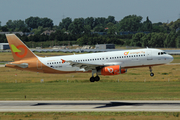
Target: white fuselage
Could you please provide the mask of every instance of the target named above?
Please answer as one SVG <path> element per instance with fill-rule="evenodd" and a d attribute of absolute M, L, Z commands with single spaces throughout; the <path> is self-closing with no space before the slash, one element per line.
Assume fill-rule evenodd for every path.
<path fill-rule="evenodd" d="M 143 67 L 144 66 L 152 66 L 164 64 L 171 62 L 173 59 L 173 57 L 172 56 L 167 54 L 163 51 L 159 49 L 152 49 L 148 48 L 146 49 L 142 49 L 126 50 L 110 52 L 92 53 L 87 54 L 69 55 L 65 56 L 45 57 L 46 58 L 38 57 L 38 58 L 43 64 L 53 69 L 60 71 L 85 71 L 85 69 L 79 67 L 75 67 L 71 66 L 69 62 L 67 62 L 63 63 L 62 60 L 69 61 L 73 61 L 78 63 L 91 64 L 95 64 L 103 66 L 115 65 L 119 65 L 123 68 Z"/>

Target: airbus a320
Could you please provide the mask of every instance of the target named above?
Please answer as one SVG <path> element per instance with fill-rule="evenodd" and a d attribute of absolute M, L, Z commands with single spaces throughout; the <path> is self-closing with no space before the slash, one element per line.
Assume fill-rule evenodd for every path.
<path fill-rule="evenodd" d="M 173 57 L 162 50 L 149 48 L 142 49 L 126 50 L 109 52 L 91 53 L 87 54 L 69 55 L 64 56 L 44 57 L 40 57 L 34 54 L 16 35 L 12 34 L 7 34 L 6 36 L 15 62 L 11 62 L 5 65 L 7 67 L 23 70 L 33 71 L 35 72 L 62 74 L 72 73 L 79 72 L 92 72 L 92 76 L 90 78 L 90 82 L 99 81 L 100 79 L 99 75 L 117 75 L 126 73 L 128 68 L 145 67 L 149 67 L 150 72 L 150 76 L 154 76 L 154 73 L 152 71 L 152 66 L 162 65 L 170 62 L 173 61 Z"/>

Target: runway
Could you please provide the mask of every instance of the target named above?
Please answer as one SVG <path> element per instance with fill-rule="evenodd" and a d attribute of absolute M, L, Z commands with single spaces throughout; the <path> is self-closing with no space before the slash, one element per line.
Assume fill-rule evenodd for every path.
<path fill-rule="evenodd" d="M 5 67 L 5 65 L 0 65 L 0 67 Z"/>
<path fill-rule="evenodd" d="M 114 101 L 0 101 L 0 112 L 61 112 L 68 111 L 72 112 L 85 111 L 94 111 L 98 112 L 103 111 L 125 111 L 129 112 L 140 111 L 161 112 L 180 112 L 180 101 L 138 101 L 128 100 L 118 101 L 112 100 Z"/>

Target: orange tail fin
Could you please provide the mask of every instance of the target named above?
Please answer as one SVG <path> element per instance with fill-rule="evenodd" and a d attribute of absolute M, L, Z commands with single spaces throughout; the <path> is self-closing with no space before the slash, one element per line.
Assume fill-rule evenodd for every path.
<path fill-rule="evenodd" d="M 32 58 L 37 56 L 22 42 L 15 34 L 6 34 L 6 37 L 8 41 L 10 48 L 15 62 L 16 61 Z"/>

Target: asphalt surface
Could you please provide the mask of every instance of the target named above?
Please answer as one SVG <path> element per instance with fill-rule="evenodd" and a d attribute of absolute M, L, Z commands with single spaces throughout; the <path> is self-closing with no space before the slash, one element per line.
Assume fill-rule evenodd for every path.
<path fill-rule="evenodd" d="M 112 100 L 114 101 L 0 101 L 0 112 L 56 112 L 69 111 L 73 112 L 84 111 L 131 111 L 129 112 L 138 111 L 143 111 L 169 112 L 180 112 L 180 101 L 140 101 L 142 100 L 134 101 L 130 100 L 122 101 L 116 101 Z"/>
<path fill-rule="evenodd" d="M 0 67 L 5 67 L 5 65 L 0 65 Z"/>

